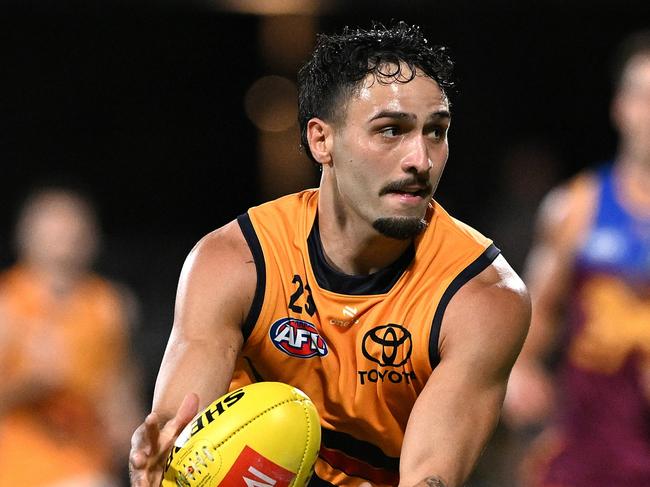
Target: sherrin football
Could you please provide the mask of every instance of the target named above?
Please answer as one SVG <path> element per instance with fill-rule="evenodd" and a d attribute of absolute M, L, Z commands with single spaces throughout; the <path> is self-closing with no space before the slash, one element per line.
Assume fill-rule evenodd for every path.
<path fill-rule="evenodd" d="M 284 383 L 272 382 L 259 382 L 234 390 L 218 399 L 197 415 L 185 428 L 178 437 L 166 463 L 162 487 L 228 487 L 232 486 L 253 487 L 304 487 L 311 477 L 320 446 L 321 433 L 318 413 L 312 401 L 300 390 Z"/>

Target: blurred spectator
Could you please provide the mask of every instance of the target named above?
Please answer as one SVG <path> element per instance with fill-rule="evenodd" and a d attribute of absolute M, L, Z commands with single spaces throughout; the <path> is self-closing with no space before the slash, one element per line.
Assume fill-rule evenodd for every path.
<path fill-rule="evenodd" d="M 17 263 L 0 275 L 0 472 L 0 486 L 49 487 L 110 487 L 121 485 L 120 475 L 128 453 L 130 436 L 140 417 L 139 397 L 135 394 L 138 377 L 130 362 L 127 317 L 129 307 L 122 292 L 103 278 L 90 271 L 98 245 L 98 230 L 95 215 L 89 203 L 80 195 L 64 189 L 49 188 L 40 191 L 29 198 L 19 214 L 16 231 Z"/>
<path fill-rule="evenodd" d="M 521 486 L 621 487 L 650 487 L 650 32 L 634 35 L 623 44 L 617 61 L 616 90 L 611 109 L 612 119 L 619 133 L 618 153 L 613 161 L 581 174 L 549 194 L 542 205 L 536 241 L 528 259 L 527 280 L 533 302 L 533 320 L 528 340 L 511 377 L 504 412 L 506 420 L 514 428 L 524 428 L 549 421 L 550 426 L 535 442 L 523 466 Z M 562 351 L 552 377 L 549 373 L 548 356 L 558 344 Z"/>

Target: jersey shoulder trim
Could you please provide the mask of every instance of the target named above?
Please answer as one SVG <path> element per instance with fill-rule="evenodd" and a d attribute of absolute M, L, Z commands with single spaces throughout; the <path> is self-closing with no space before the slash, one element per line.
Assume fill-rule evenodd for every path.
<path fill-rule="evenodd" d="M 439 302 L 434 315 L 429 341 L 429 359 L 431 367 L 434 368 L 440 361 L 438 346 L 439 337 L 443 318 L 447 307 L 452 298 L 461 287 L 488 267 L 496 258 L 500 254 L 500 250 L 493 244 L 490 244 L 485 251 L 466 267 L 453 279 L 444 292 Z"/>
<path fill-rule="evenodd" d="M 258 237 L 248 214 L 246 213 L 237 217 L 237 221 L 240 227 L 253 256 L 257 274 L 257 282 L 254 297 L 248 314 L 242 326 L 242 333 L 245 341 L 250 336 L 260 314 L 263 304 L 266 286 L 266 269 L 263 251 Z"/>

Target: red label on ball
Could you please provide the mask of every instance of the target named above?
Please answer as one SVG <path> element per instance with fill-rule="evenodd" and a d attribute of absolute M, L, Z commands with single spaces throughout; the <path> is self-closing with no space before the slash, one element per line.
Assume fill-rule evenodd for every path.
<path fill-rule="evenodd" d="M 246 445 L 222 481 L 220 482 L 219 487 L 230 487 L 234 486 L 253 487 L 288 487 L 291 482 L 295 477 L 294 473 L 274 463 L 251 448 Z"/>

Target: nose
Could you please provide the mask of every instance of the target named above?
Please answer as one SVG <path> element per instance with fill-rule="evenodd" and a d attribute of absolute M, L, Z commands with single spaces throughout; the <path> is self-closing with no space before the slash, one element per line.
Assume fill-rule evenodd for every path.
<path fill-rule="evenodd" d="M 429 150 L 427 142 L 424 136 L 419 135 L 412 138 L 401 162 L 402 170 L 405 172 L 420 174 L 425 174 L 429 172 L 433 165 L 429 155 Z"/>

